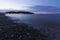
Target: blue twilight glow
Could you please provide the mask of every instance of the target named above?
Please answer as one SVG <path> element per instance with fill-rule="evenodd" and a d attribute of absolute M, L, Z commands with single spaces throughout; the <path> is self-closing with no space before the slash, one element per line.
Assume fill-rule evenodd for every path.
<path fill-rule="evenodd" d="M 60 0 L 0 0 L 0 9 L 19 9 L 17 10 L 22 9 L 23 10 L 24 9 L 28 9 L 29 6 L 41 5 L 46 6 L 53 6 L 60 7 L 59 3 L 60 5 Z"/>

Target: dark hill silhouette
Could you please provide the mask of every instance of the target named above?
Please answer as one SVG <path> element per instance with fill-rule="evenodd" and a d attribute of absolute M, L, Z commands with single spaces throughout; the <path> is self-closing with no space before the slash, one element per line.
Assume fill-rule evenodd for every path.
<path fill-rule="evenodd" d="M 16 11 L 18 12 L 14 11 L 10 11 L 5 13 L 9 13 L 12 14 L 10 13 L 15 14 L 35 14 L 31 12 L 21 11 Z"/>
<path fill-rule="evenodd" d="M 9 18 L 3 14 L 0 14 L 0 40 L 46 40 L 46 36 L 41 34 L 40 31 L 37 30 L 33 28 L 26 24 L 22 23 L 15 23 Z"/>

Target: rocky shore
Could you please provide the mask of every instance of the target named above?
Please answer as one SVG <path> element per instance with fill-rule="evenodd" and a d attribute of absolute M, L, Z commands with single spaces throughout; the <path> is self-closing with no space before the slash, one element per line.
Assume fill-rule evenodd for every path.
<path fill-rule="evenodd" d="M 4 15 L 6 14 L 0 14 L 0 40 L 47 40 L 47 37 L 40 33 L 41 32 L 33 28 L 26 24 L 22 23 L 15 23 L 8 17 Z"/>

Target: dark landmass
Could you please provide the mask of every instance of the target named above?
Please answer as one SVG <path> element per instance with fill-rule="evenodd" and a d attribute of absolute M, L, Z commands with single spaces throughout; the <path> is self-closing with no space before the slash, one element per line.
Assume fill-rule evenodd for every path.
<path fill-rule="evenodd" d="M 16 11 L 18 12 L 14 11 L 8 11 L 10 12 L 6 12 L 4 13 L 15 14 L 35 14 L 31 12 L 21 11 Z"/>

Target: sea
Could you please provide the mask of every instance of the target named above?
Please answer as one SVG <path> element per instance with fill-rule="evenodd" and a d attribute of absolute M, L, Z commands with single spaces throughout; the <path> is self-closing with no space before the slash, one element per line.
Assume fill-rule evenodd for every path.
<path fill-rule="evenodd" d="M 47 36 L 48 36 L 48 40 L 60 40 L 60 14 L 7 14 L 5 15 L 9 17 L 13 20 L 16 20 L 20 23 L 24 23 L 34 28 L 35 29 L 39 30 L 41 33 Z"/>

